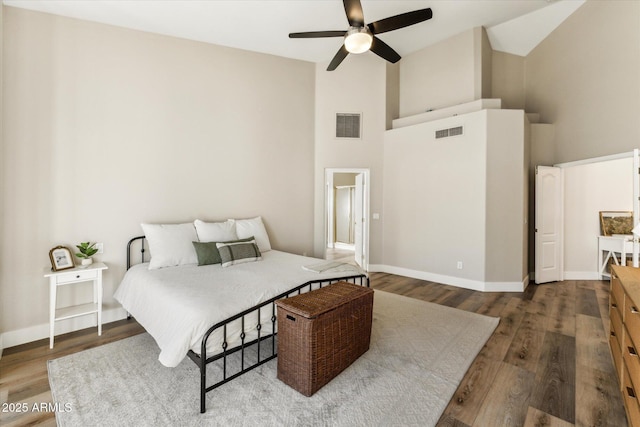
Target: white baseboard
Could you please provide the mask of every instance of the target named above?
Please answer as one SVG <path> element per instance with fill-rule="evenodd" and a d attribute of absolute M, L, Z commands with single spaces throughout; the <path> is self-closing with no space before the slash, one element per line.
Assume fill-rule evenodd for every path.
<path fill-rule="evenodd" d="M 563 271 L 563 280 L 608 280 L 608 278 L 601 278 L 598 272 L 592 271 Z M 531 281 L 535 283 L 535 273 L 530 271 L 529 275 Z"/>
<path fill-rule="evenodd" d="M 522 282 L 485 282 L 485 292 L 523 292 L 529 284 L 530 282 L 529 276 L 526 276 Z"/>
<path fill-rule="evenodd" d="M 378 264 L 370 264 L 368 272 L 381 272 L 419 279 L 458 287 L 468 289 L 485 292 L 523 292 L 529 282 L 528 276 L 520 282 L 486 282 L 462 278 L 453 276 L 449 276 L 398 267 Z"/>
<path fill-rule="evenodd" d="M 594 271 L 566 271 L 562 274 L 564 275 L 564 280 L 602 280 L 600 277 L 598 272 Z"/>
<path fill-rule="evenodd" d="M 382 272 L 404 276 L 484 292 L 523 292 L 529 282 L 529 275 L 521 282 L 485 282 L 450 276 L 386 265 L 376 264 L 370 264 L 368 272 Z M 12 331 L 8 331 L 0 334 L 0 359 L 4 349 L 49 337 L 49 323 L 39 325 Z M 93 316 L 85 316 L 56 322 L 55 329 L 56 336 L 62 334 L 96 326 Z M 114 308 L 102 311 L 103 324 L 125 319 L 127 314 L 123 308 Z M 600 280 L 595 272 L 565 272 L 565 280 Z"/>
<path fill-rule="evenodd" d="M 17 330 L 9 331 L 0 334 L 0 358 L 2 349 L 11 347 L 47 338 L 49 338 L 49 323 L 37 325 Z M 89 315 L 58 321 L 55 325 L 55 336 L 62 334 L 96 326 L 95 320 L 95 316 L 87 316 Z M 125 319 L 127 315 L 125 310 L 121 308 L 115 308 L 102 311 L 102 321 L 103 325 L 114 321 Z"/>

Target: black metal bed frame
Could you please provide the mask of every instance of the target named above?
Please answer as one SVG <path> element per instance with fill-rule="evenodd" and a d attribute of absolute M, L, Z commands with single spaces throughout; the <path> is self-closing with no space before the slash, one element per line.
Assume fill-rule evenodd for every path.
<path fill-rule="evenodd" d="M 277 329 L 276 325 L 277 319 L 275 301 L 284 298 L 300 294 L 304 291 L 310 291 L 340 281 L 346 281 L 363 286 L 370 287 L 368 275 L 362 274 L 329 279 L 322 279 L 309 281 L 222 321 L 210 327 L 202 338 L 200 356 L 190 349 L 187 355 L 200 368 L 200 412 L 204 413 L 206 409 L 206 393 L 277 357 L 276 344 Z M 228 350 L 227 333 L 227 325 L 241 318 L 240 344 Z M 223 339 L 220 353 L 207 357 L 207 342 L 211 334 L 222 327 Z M 207 365 L 218 360 L 222 360 L 222 379 L 207 387 Z M 249 328 L 257 331 L 257 338 L 245 343 L 245 317 L 253 313 L 257 314 L 258 324 Z M 132 263 L 131 259 L 132 245 L 137 240 L 141 240 L 140 255 L 143 263 L 146 251 L 144 244 L 145 236 L 139 236 L 131 239 L 127 246 L 127 270 L 131 267 Z M 232 374 L 227 375 L 227 357 L 240 351 L 240 369 Z M 261 336 L 262 325 L 261 310 L 270 310 L 271 314 L 270 320 L 272 333 Z M 257 358 L 255 362 L 245 364 L 245 350 L 254 345 L 257 347 Z M 264 345 L 271 348 L 269 352 L 261 358 L 261 347 L 266 340 L 271 340 Z"/>

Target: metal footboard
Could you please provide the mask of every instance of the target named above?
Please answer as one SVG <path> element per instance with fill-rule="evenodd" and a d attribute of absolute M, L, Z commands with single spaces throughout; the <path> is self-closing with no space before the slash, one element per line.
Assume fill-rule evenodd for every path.
<path fill-rule="evenodd" d="M 190 349 L 188 356 L 199 366 L 201 375 L 200 395 L 201 399 L 200 412 L 204 413 L 206 409 L 206 393 L 277 357 L 276 330 L 277 318 L 275 301 L 285 298 L 314 290 L 339 281 L 346 281 L 363 286 L 369 287 L 369 278 L 363 274 L 307 282 L 214 325 L 206 332 L 202 339 L 200 356 Z M 207 342 L 212 333 L 222 328 L 223 332 L 223 340 L 220 353 L 207 357 Z M 240 344 L 232 349 L 228 348 L 227 326 L 231 323 L 241 319 Z M 222 378 L 211 385 L 207 385 L 207 365 L 218 360 L 222 360 Z M 228 366 L 227 358 L 240 351 L 240 369 L 232 374 L 227 373 Z M 272 314 L 269 320 L 272 332 L 264 336 L 260 335 L 263 328 L 261 317 L 263 309 Z M 249 363 L 246 359 L 247 354 L 245 350 L 254 345 L 256 346 L 257 358 L 255 362 Z M 251 314 L 257 314 L 258 325 L 246 325 L 245 318 Z M 254 329 L 257 331 L 257 338 L 245 343 L 247 332 Z M 263 349 L 263 344 L 266 340 L 267 349 Z"/>
<path fill-rule="evenodd" d="M 341 281 L 347 281 L 362 286 L 370 287 L 369 278 L 364 274 L 334 278 L 309 281 L 246 310 L 232 316 L 210 327 L 204 335 L 201 342 L 201 350 L 199 355 L 189 349 L 188 356 L 200 368 L 200 412 L 204 413 L 206 409 L 206 394 L 220 386 L 240 376 L 277 357 L 277 314 L 275 301 L 314 290 Z M 145 255 L 144 236 L 139 236 L 130 240 L 127 247 L 127 270 L 132 266 L 131 258 L 132 253 L 139 244 L 140 257 L 143 263 Z M 220 351 L 207 357 L 207 344 L 211 335 L 221 329 L 223 338 Z M 241 322 L 240 343 L 229 349 L 228 329 L 230 324 L 237 321 Z M 207 365 L 220 360 L 222 373 L 221 378 L 207 386 Z M 239 361 L 239 369 L 229 373 L 229 358 L 237 353 Z M 263 335 L 263 325 L 262 316 L 265 311 L 269 314 L 270 331 Z M 248 354 L 247 350 L 254 345 L 256 353 L 255 360 L 247 360 Z M 251 315 L 257 315 L 257 324 L 247 324 L 246 319 Z M 247 340 L 247 334 L 256 331 L 256 337 Z"/>

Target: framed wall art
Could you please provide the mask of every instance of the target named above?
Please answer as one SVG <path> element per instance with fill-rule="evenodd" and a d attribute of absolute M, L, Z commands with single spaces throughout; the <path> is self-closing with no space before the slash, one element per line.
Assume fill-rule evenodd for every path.
<path fill-rule="evenodd" d="M 633 213 L 630 211 L 600 211 L 599 214 L 601 230 L 601 234 L 604 236 L 621 235 L 628 235 L 632 234 L 633 224 Z"/>

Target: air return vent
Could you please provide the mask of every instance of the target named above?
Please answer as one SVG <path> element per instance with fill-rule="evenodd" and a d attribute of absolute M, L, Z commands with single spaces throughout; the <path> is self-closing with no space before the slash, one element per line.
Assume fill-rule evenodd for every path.
<path fill-rule="evenodd" d="M 336 138 L 360 138 L 361 128 L 361 114 L 357 113 L 336 113 Z"/>
<path fill-rule="evenodd" d="M 436 130 L 435 135 L 436 139 L 448 137 L 449 135 L 449 131 L 448 129 L 445 129 L 441 130 Z"/>
<path fill-rule="evenodd" d="M 462 125 L 457 127 L 450 128 L 448 129 L 436 130 L 435 133 L 435 138 L 437 139 L 455 136 L 462 135 L 463 133 L 463 129 Z"/>

